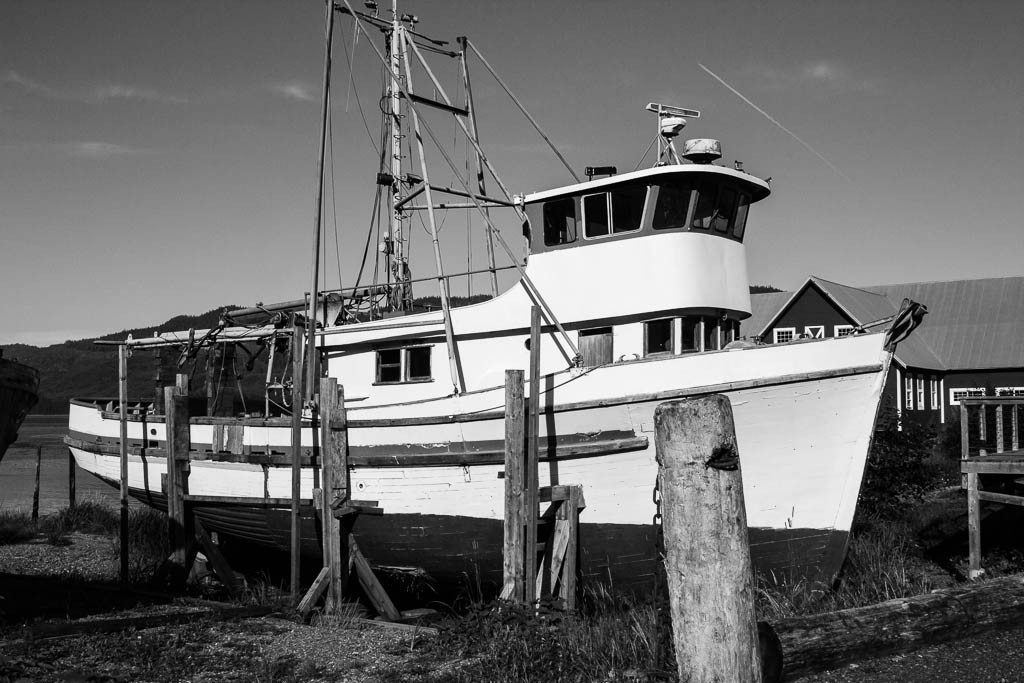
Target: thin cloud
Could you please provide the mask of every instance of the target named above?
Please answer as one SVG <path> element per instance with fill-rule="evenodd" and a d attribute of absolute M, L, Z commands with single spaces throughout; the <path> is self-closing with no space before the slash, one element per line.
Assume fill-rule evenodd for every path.
<path fill-rule="evenodd" d="M 834 90 L 872 94 L 877 94 L 882 90 L 878 80 L 860 76 L 851 69 L 837 62 L 826 60 L 816 60 L 785 68 L 775 67 L 761 64 L 748 66 L 746 72 L 756 80 L 762 89 L 777 90 L 808 86 L 827 87 Z"/>
<path fill-rule="evenodd" d="M 94 159 L 103 159 L 137 154 L 148 151 L 142 148 L 138 148 L 112 143 L 97 141 L 85 141 L 81 142 L 72 143 L 70 150 L 71 156 Z"/>
<path fill-rule="evenodd" d="M 98 85 L 88 89 L 76 88 L 57 88 L 27 77 L 14 70 L 8 70 L 0 80 L 4 84 L 14 85 L 28 92 L 47 99 L 91 103 L 104 103 L 112 101 L 131 101 L 173 104 L 183 104 L 187 102 L 186 98 L 151 88 L 121 84 L 112 84 Z"/>
<path fill-rule="evenodd" d="M 269 90 L 275 95 L 289 99 L 306 102 L 314 102 L 319 99 L 313 92 L 312 88 L 307 84 L 299 82 L 283 83 L 273 84 L 269 86 Z"/>

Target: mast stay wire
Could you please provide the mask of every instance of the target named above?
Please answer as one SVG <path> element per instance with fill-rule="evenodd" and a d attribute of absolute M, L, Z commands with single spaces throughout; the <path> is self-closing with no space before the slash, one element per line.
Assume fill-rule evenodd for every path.
<path fill-rule="evenodd" d="M 444 149 L 429 123 L 420 116 L 423 128 L 484 219 L 488 228 L 498 241 L 519 273 L 528 296 L 538 304 L 547 320 L 556 327 L 566 346 L 571 350 L 573 357 L 569 357 L 561 345 L 557 345 L 570 365 L 575 365 L 579 351 L 521 264 L 510 247 L 485 210 L 480 201 L 463 180 L 450 156 Z M 497 175 L 483 151 L 468 132 L 461 120 L 456 119 L 465 134 L 487 167 L 498 186 L 508 199 L 512 202 L 512 196 Z M 385 69 L 390 69 L 387 61 L 373 42 L 358 16 L 352 8 L 348 0 L 341 0 L 351 14 L 358 27 L 368 38 L 368 42 Z M 420 53 L 414 41 L 407 41 L 432 81 L 436 83 L 436 79 Z M 399 81 L 399 87 L 413 112 L 418 112 L 418 106 L 414 104 L 407 89 Z M 518 205 L 512 206 L 522 220 L 528 220 Z M 447 104 L 451 104 L 443 90 L 438 88 Z"/>

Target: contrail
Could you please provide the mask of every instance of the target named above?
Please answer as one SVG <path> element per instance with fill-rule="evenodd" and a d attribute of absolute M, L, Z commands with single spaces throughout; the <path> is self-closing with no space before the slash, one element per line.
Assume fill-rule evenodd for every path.
<path fill-rule="evenodd" d="M 784 126 L 765 111 L 759 107 L 713 72 L 708 68 L 702 64 L 698 63 L 699 67 L 738 97 L 790 136 L 827 165 L 838 175 L 847 181 L 852 183 L 851 179 L 832 163 L 794 133 Z"/>

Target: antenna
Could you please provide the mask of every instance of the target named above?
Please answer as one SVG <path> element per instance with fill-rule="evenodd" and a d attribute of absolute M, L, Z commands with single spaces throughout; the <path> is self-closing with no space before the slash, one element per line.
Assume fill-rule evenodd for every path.
<path fill-rule="evenodd" d="M 658 165 L 666 163 L 681 163 L 674 147 L 673 140 L 685 126 L 688 118 L 699 118 L 701 114 L 697 110 L 651 102 L 646 105 L 646 110 L 656 113 L 658 117 Z M 669 156 L 667 162 L 662 160 L 665 155 Z"/>

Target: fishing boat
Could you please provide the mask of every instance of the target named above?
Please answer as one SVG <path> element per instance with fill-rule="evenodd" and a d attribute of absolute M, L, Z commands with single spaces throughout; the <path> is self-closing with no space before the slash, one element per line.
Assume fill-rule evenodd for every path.
<path fill-rule="evenodd" d="M 24 364 L 3 358 L 3 352 L 0 348 L 0 459 L 1 461 L 8 447 L 16 441 L 19 428 L 27 414 L 38 401 L 39 375 L 37 370 Z"/>
<path fill-rule="evenodd" d="M 539 363 L 538 378 L 525 391 L 539 397 L 540 484 L 581 484 L 587 506 L 580 519 L 581 573 L 622 587 L 648 584 L 656 573 L 658 516 L 653 410 L 665 400 L 721 393 L 733 404 L 753 560 L 760 571 L 831 578 L 843 562 L 880 397 L 894 348 L 921 317 L 910 303 L 896 317 L 845 337 L 765 345 L 739 338 L 740 322 L 751 314 L 744 239 L 751 209 L 771 194 L 769 182 L 734 166 L 720 165 L 720 142 L 702 137 L 676 145 L 679 134 L 700 112 L 653 102 L 646 107 L 656 122 L 654 165 L 626 173 L 595 167 L 569 185 L 520 194 L 508 191 L 479 143 L 466 62 L 472 54 L 491 70 L 472 42 L 460 37 L 457 50 L 414 29 L 415 16 L 381 13 L 373 2 L 363 12 L 344 2 L 328 4 L 326 75 L 335 15 L 344 15 L 368 41 L 383 35 L 384 49 L 372 45 L 386 78 L 384 133 L 377 181 L 388 229 L 379 251 L 386 280 L 322 292 L 318 275 L 321 217 L 317 215 L 311 291 L 301 300 L 228 312 L 215 330 L 166 333 L 120 343 L 135 349 L 179 347 L 184 360 L 201 347 L 257 345 L 268 352 L 267 393 L 262 414 L 192 417 L 189 494 L 214 498 L 285 500 L 292 495 L 292 461 L 301 458 L 300 496 L 309 499 L 318 483 L 314 396 L 320 377 L 335 377 L 344 389 L 352 499 L 373 501 L 384 515 L 360 517 L 353 531 L 366 555 L 378 565 L 419 566 L 440 583 L 453 584 L 468 576 L 501 587 L 505 372 Z M 469 208 L 484 228 L 492 297 L 471 305 L 451 306 L 449 275 L 442 271 L 436 212 Z M 114 403 L 100 398 L 71 401 L 68 444 L 80 467 L 113 484 L 119 480 L 120 419 Z M 136 401 L 127 420 L 129 491 L 135 498 L 163 509 L 165 420 L 158 401 Z M 193 504 L 208 529 L 283 549 L 290 545 L 288 506 L 205 506 Z M 423 217 L 432 240 L 439 300 L 438 310 L 416 310 L 408 264 L 412 215 Z M 438 141 L 424 113 L 451 115 L 467 138 L 469 174 L 445 153 L 441 174 L 429 163 L 422 140 Z M 423 58 L 424 52 L 458 61 L 466 100 L 454 102 Z M 301 528 L 303 551 L 320 556 L 315 516 L 307 509 Z M 272 372 L 275 356 L 306 357 L 286 382 Z M 504 250 L 516 279 L 500 292 L 495 252 Z M 427 80 L 431 98 L 414 88 L 412 62 Z M 499 228 L 498 211 L 511 212 L 515 235 Z M 301 443 L 293 441 L 293 417 L 302 410 Z M 521 225 L 528 254 L 524 260 L 514 247 Z M 318 205 L 322 205 L 324 141 L 322 134 Z M 324 130 L 330 87 L 324 78 Z M 416 174 L 401 166 L 409 160 L 419 161 Z"/>

